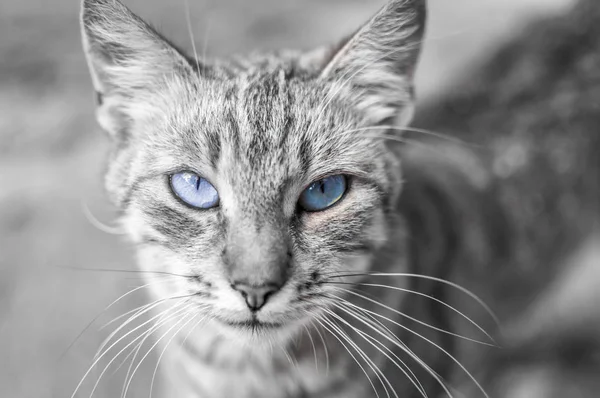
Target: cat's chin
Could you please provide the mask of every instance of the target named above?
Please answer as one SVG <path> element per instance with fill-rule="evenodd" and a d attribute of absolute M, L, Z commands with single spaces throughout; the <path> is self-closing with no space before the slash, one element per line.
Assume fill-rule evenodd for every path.
<path fill-rule="evenodd" d="M 223 320 L 214 319 L 215 325 L 220 333 L 233 343 L 247 348 L 260 349 L 272 349 L 273 344 L 280 344 L 285 342 L 291 340 L 300 328 L 297 321 L 293 322 L 280 323 L 256 321 L 238 322 L 231 322 Z"/>

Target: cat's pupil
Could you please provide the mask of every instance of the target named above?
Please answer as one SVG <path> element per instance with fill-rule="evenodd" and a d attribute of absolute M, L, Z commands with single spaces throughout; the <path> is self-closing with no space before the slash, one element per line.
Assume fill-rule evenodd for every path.
<path fill-rule="evenodd" d="M 325 185 L 323 181 L 321 181 L 317 184 L 319 184 L 319 188 L 322 194 L 325 194 Z"/>

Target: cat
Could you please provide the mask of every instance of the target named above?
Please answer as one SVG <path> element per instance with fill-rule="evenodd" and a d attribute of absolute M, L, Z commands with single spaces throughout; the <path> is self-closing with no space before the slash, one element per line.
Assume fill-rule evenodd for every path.
<path fill-rule="evenodd" d="M 418 278 L 370 275 L 374 273 L 409 273 L 419 262 L 409 262 L 409 227 L 401 211 L 402 169 L 396 130 L 409 124 L 414 108 L 413 80 L 425 27 L 426 8 L 423 0 L 391 0 L 353 36 L 332 48 L 262 54 L 215 62 L 189 57 L 116 0 L 84 0 L 82 14 L 83 42 L 97 98 L 97 120 L 114 142 L 105 184 L 113 203 L 120 209 L 122 226 L 137 247 L 139 267 L 147 276 L 154 302 L 146 310 L 166 304 L 152 319 L 163 333 L 162 343 L 171 331 L 175 342 L 163 352 L 162 365 L 169 373 L 165 397 L 362 397 L 416 391 L 420 394 L 446 387 L 439 377 L 406 346 L 421 336 L 400 323 L 402 303 Z M 425 389 L 416 377 L 415 364 L 439 380 L 435 387 Z M 100 359 L 115 346 L 111 344 L 100 355 Z M 414 321 L 425 325 L 427 316 Z M 412 218 L 422 213 L 416 208 Z"/>
<path fill-rule="evenodd" d="M 408 133 L 423 131 L 409 127 L 415 107 L 413 79 L 425 28 L 425 0 L 392 0 L 356 33 L 335 46 L 305 52 L 287 51 L 214 61 L 189 57 L 116 0 L 85 0 L 82 15 L 84 45 L 97 97 L 99 123 L 114 141 L 105 186 L 121 214 L 121 223 L 138 249 L 138 262 L 154 301 L 142 311 L 156 311 L 147 327 L 157 335 L 162 368 L 167 372 L 164 397 L 281 397 L 454 396 L 450 383 L 473 396 L 486 396 L 486 390 L 497 381 L 492 375 L 498 351 L 492 335 L 496 323 L 476 297 L 445 279 L 459 282 L 493 304 L 503 323 L 510 323 L 526 296 L 542 289 L 553 274 L 538 269 L 552 263 L 587 235 L 593 224 L 588 178 L 578 162 L 562 175 L 548 165 L 562 164 L 561 154 L 530 150 L 531 145 L 551 148 L 554 140 L 576 146 L 565 153 L 593 154 L 600 146 L 585 126 L 568 136 L 559 126 L 594 116 L 584 109 L 554 123 L 541 124 L 534 137 L 520 124 L 538 103 L 540 87 L 553 87 L 543 79 L 554 54 L 532 36 L 523 43 L 533 43 L 522 58 L 503 53 L 470 82 L 460 85 L 461 92 L 417 113 L 416 126 L 442 132 L 450 138 L 414 141 Z M 519 79 L 533 58 L 539 71 L 527 86 Z M 565 242 L 562 228 L 551 229 L 551 221 L 557 225 L 581 225 Z M 575 195 L 568 182 L 580 175 L 586 176 Z M 562 213 L 574 199 L 578 212 Z M 548 103 L 550 115 L 557 118 L 556 103 Z M 527 270 L 532 276 L 514 281 Z M 498 93 L 493 103 L 487 93 Z"/>

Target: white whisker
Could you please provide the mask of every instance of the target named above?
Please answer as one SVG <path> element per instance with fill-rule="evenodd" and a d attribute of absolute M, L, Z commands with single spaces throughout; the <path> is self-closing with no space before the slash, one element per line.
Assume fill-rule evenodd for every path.
<path fill-rule="evenodd" d="M 406 318 L 421 325 L 443 333 L 475 343 L 494 347 L 498 347 L 493 338 L 479 325 L 464 314 L 452 306 L 432 296 L 408 289 L 384 285 L 364 283 L 358 283 L 355 285 L 362 286 L 383 287 L 423 296 L 440 303 L 451 309 L 463 317 L 485 334 L 494 344 L 489 343 L 475 339 L 470 338 L 435 326 L 419 320 L 402 312 L 359 293 L 351 290 L 350 289 L 338 288 L 340 290 L 353 295 L 370 302 Z"/>
<path fill-rule="evenodd" d="M 374 337 L 343 320 L 343 321 L 363 338 L 379 351 L 395 365 L 409 380 L 422 395 L 426 398 L 428 397 L 423 387 L 416 376 L 412 371 L 395 353 L 382 343 L 376 339 Z M 381 348 L 377 346 L 374 342 L 377 343 L 396 358 L 392 359 L 387 353 L 383 352 Z M 350 311 L 348 308 L 344 308 L 336 304 L 336 307 L 345 312 Z M 384 328 L 389 334 L 392 331 L 385 327 Z M 356 316 L 363 315 L 353 311 Z M 365 318 L 366 321 L 372 324 L 370 320 Z M 400 341 L 396 336 L 392 334 L 393 337 Z M 404 366 L 400 366 L 397 361 L 398 361 Z M 339 315 L 335 314 L 338 318 Z M 376 327 L 380 325 L 375 325 Z"/>
<path fill-rule="evenodd" d="M 123 398 L 126 398 L 128 390 L 135 375 L 137 371 L 142 364 L 145 359 L 149 356 L 154 348 L 175 328 L 185 320 L 187 319 L 183 326 L 184 327 L 193 319 L 195 315 L 186 311 L 192 306 L 188 306 L 183 316 L 176 322 L 161 336 L 160 336 L 148 350 L 138 363 L 128 380 L 124 391 Z M 166 348 L 171 341 L 173 337 L 178 333 L 176 332 L 169 341 L 165 347 Z M 159 362 L 162 357 L 162 353 L 159 359 Z"/>
<path fill-rule="evenodd" d="M 134 347 L 115 371 L 115 372 L 126 362 L 128 358 L 132 356 L 132 358 L 128 367 L 121 392 L 121 398 L 125 397 L 125 389 L 126 383 L 130 376 L 137 357 L 143 346 L 148 338 L 165 323 L 163 321 L 167 315 L 170 320 L 183 311 L 183 309 L 174 314 L 163 313 L 163 315 L 158 319 L 153 326 L 143 333 L 143 337 L 139 343 Z"/>
<path fill-rule="evenodd" d="M 189 332 L 187 333 L 185 337 L 182 341 L 181 345 L 184 346 L 187 341 L 193 332 L 197 327 L 197 326 L 205 320 L 207 319 L 211 319 L 213 318 L 209 315 L 206 315 L 200 319 L 191 327 Z"/>
<path fill-rule="evenodd" d="M 498 318 L 488 305 L 484 301 L 471 291 L 457 284 L 450 281 L 435 277 L 421 274 L 403 273 L 383 273 L 376 272 L 372 273 L 339 274 L 328 278 L 351 276 L 398 277 L 408 277 L 424 279 L 433 281 L 448 285 L 464 293 L 476 301 L 488 314 L 495 322 L 496 326 L 500 327 L 500 322 Z"/>
<path fill-rule="evenodd" d="M 160 282 L 151 282 L 137 287 L 130 290 L 124 294 L 119 297 L 108 305 L 89 322 L 74 339 L 69 345 L 63 352 L 59 358 L 59 360 L 63 358 L 66 354 L 88 329 L 107 311 L 121 300 L 137 291 L 142 289 L 153 285 Z M 141 307 L 139 307 L 129 312 L 122 315 L 125 316 L 130 313 L 135 311 Z"/>
<path fill-rule="evenodd" d="M 105 224 L 100 221 L 94 216 L 89 208 L 86 203 L 83 201 L 81 201 L 83 214 L 86 218 L 94 227 L 103 232 L 114 235 L 122 235 L 126 233 L 122 228 L 109 226 Z"/>
<path fill-rule="evenodd" d="M 76 388 L 71 398 L 74 398 L 77 391 L 91 371 L 104 356 L 114 347 L 120 342 L 128 336 L 134 332 L 152 321 L 160 316 L 163 316 L 166 311 L 170 311 L 174 308 L 182 304 L 182 302 L 177 302 L 171 307 L 163 312 L 164 313 L 159 314 L 133 329 L 124 335 L 116 341 L 107 349 L 98 356 L 94 361 L 82 378 L 80 382 Z M 142 333 L 132 341 L 128 344 L 117 354 L 111 360 L 101 373 L 92 390 L 89 397 L 92 397 L 102 377 L 108 368 L 114 361 L 123 352 L 134 343 L 145 335 L 145 333 Z M 156 325 L 152 326 L 156 328 Z"/>
<path fill-rule="evenodd" d="M 326 371 L 325 376 L 327 377 L 329 374 L 330 362 L 328 348 L 325 339 L 320 331 L 316 325 L 311 321 L 310 323 L 313 327 L 319 336 L 320 340 L 321 340 L 325 355 L 326 363 Z"/>
<path fill-rule="evenodd" d="M 402 328 L 410 333 L 415 335 L 420 338 L 432 345 L 441 351 L 460 367 L 474 383 L 483 394 L 486 398 L 490 398 L 480 384 L 475 378 L 464 366 L 464 365 L 446 350 L 431 340 L 427 338 L 407 327 L 384 316 L 372 311 L 357 306 L 350 302 L 346 301 L 347 304 L 356 308 L 363 312 L 367 312 L 384 319 Z"/>
<path fill-rule="evenodd" d="M 315 369 L 318 373 L 318 359 L 316 347 L 313 339 L 309 330 L 307 326 L 303 324 L 302 326 L 308 337 L 312 347 L 314 355 L 315 367 Z"/>
<path fill-rule="evenodd" d="M 407 145 L 411 145 L 415 147 L 418 147 L 442 157 L 446 157 L 446 153 L 436 147 L 421 141 L 404 137 L 400 137 L 391 135 L 379 134 L 367 134 L 366 136 L 373 138 L 379 138 L 384 140 L 398 142 Z"/>
<path fill-rule="evenodd" d="M 364 324 L 393 344 L 407 354 L 432 375 L 448 395 L 451 398 L 453 397 L 440 376 L 435 372 L 420 358 L 401 341 L 397 337 L 391 338 L 386 334 L 366 321 L 361 317 L 357 317 L 355 314 L 351 313 L 349 314 Z M 347 305 L 351 303 L 338 297 L 337 296 L 338 301 Z M 356 308 L 361 312 L 365 312 L 365 310 L 361 308 Z"/>
<path fill-rule="evenodd" d="M 482 148 L 480 145 L 467 142 L 458 138 L 447 135 L 429 130 L 411 127 L 407 126 L 403 127 L 391 125 L 378 125 L 374 126 L 368 126 L 344 131 L 344 133 L 349 133 L 365 131 L 376 130 L 396 130 L 400 132 L 413 132 L 434 137 L 443 140 L 457 144 L 465 146 L 469 146 L 478 148 Z M 381 135 L 382 138 L 388 138 L 384 136 L 386 135 Z"/>
<path fill-rule="evenodd" d="M 193 320 L 201 313 L 196 313 L 198 314 L 193 315 L 191 319 L 186 322 L 182 327 L 173 334 L 161 352 L 157 360 L 157 362 L 152 375 L 150 386 L 149 398 L 152 398 L 153 392 L 153 388 L 158 369 L 162 358 L 166 351 L 168 347 L 179 332 Z M 191 330 L 192 330 L 206 317 L 204 316 L 197 322 Z M 190 335 L 188 334 L 186 338 Z"/>
<path fill-rule="evenodd" d="M 280 348 L 289 362 L 291 366 L 298 370 L 298 364 L 296 360 L 290 355 L 283 345 L 279 345 Z"/>
<path fill-rule="evenodd" d="M 362 314 L 368 318 L 365 318 L 368 322 L 372 324 L 374 323 L 376 327 L 380 327 L 389 334 L 392 338 L 396 340 L 398 344 L 402 345 L 404 348 L 404 352 L 408 354 L 411 358 L 415 359 L 419 365 L 431 374 L 436 372 L 432 368 L 423 361 L 403 342 L 386 326 L 380 321 L 378 319 L 367 313 Z M 412 371 L 409 366 L 404 363 L 393 351 L 388 349 L 391 354 L 397 359 L 405 366 L 407 371 L 413 376 L 423 392 L 424 391 L 423 387 L 416 376 Z M 354 308 L 346 306 L 345 309 L 347 310 L 357 312 Z M 385 346 L 383 343 L 375 339 L 380 345 Z M 344 302 L 339 303 L 345 306 Z M 374 339 L 371 335 L 370 337 Z"/>
<path fill-rule="evenodd" d="M 148 287 L 167 282 L 172 282 L 175 280 L 168 280 L 166 281 L 163 280 L 151 282 L 135 288 L 129 291 L 121 296 L 106 307 L 103 311 L 104 312 L 109 309 L 122 299 L 139 290 Z M 128 311 L 124 314 L 120 315 L 103 325 L 100 330 L 106 329 L 105 328 L 126 316 L 134 312 L 141 310 L 146 307 L 161 300 L 158 300 L 151 303 L 145 304 Z"/>
<path fill-rule="evenodd" d="M 212 8 L 211 8 L 203 13 L 206 17 L 203 18 L 206 26 L 204 33 L 204 38 L 202 56 L 202 61 L 206 60 L 207 53 L 211 27 L 212 27 L 212 20 L 211 16 Z M 205 15 L 208 14 L 208 16 Z M 205 7 L 208 8 L 210 7 Z"/>
<path fill-rule="evenodd" d="M 182 311 L 177 311 L 174 313 L 169 314 L 169 311 L 162 311 L 160 316 L 149 329 L 143 332 L 130 343 L 134 343 L 139 339 L 141 339 L 130 351 L 113 372 L 113 374 L 117 373 L 130 357 L 131 359 L 125 378 L 125 381 L 129 378 L 136 358 L 147 339 L 157 330 L 168 321 L 172 319 Z M 122 353 L 120 352 L 112 358 L 115 360 Z M 124 393 L 125 383 L 124 384 L 121 393 L 121 398 Z M 112 361 L 106 366 L 107 370 Z"/>
<path fill-rule="evenodd" d="M 189 0 L 184 0 L 185 11 L 185 15 L 186 23 L 193 51 L 197 69 L 198 72 L 200 72 L 200 65 L 196 48 L 193 30 L 191 20 L 190 13 Z"/>
<path fill-rule="evenodd" d="M 338 340 L 341 345 L 345 348 L 348 353 L 354 360 L 365 375 L 367 379 L 374 391 L 377 398 L 380 398 L 376 388 L 371 379 L 368 373 L 361 364 L 358 360 L 342 340 L 331 330 L 320 321 L 326 322 L 326 318 L 315 318 L 316 323 L 317 322 L 327 331 L 335 338 Z"/>
<path fill-rule="evenodd" d="M 388 385 L 391 390 L 394 396 L 398 398 L 398 396 L 395 390 L 387 378 L 377 365 L 376 365 L 372 359 L 368 358 L 362 349 L 345 333 L 344 334 L 349 344 L 358 352 L 360 351 L 361 355 L 374 372 L 385 391 L 387 396 L 390 397 L 389 391 L 387 387 Z M 356 332 L 358 328 L 356 328 L 349 323 L 340 316 L 334 312 L 329 310 L 324 310 L 328 313 L 333 317 L 339 320 Z M 336 324 L 339 331 L 343 331 L 340 326 Z"/>
<path fill-rule="evenodd" d="M 124 322 L 107 337 L 100 346 L 94 358 L 97 358 L 98 354 L 111 340 L 116 334 L 136 319 L 155 308 L 161 304 L 171 300 L 190 297 L 194 295 L 192 294 L 188 295 L 184 295 L 159 299 L 149 304 L 146 304 L 133 315 Z M 119 316 L 103 327 L 105 327 L 112 323 L 117 319 L 121 318 L 124 316 Z M 125 315 L 135 311 L 136 310 L 131 310 L 133 311 L 128 311 Z"/>

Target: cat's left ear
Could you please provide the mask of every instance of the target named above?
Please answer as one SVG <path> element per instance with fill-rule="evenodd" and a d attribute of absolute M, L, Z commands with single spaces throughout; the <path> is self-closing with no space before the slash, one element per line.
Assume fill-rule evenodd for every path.
<path fill-rule="evenodd" d="M 425 28 L 426 11 L 425 0 L 390 0 L 373 18 L 343 44 L 322 70 L 320 77 L 335 82 L 333 92 L 347 92 L 355 103 L 356 107 L 363 111 L 371 123 L 392 123 L 398 125 L 407 125 L 412 118 L 414 107 L 414 94 L 413 81 Z"/>

